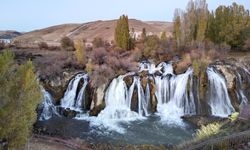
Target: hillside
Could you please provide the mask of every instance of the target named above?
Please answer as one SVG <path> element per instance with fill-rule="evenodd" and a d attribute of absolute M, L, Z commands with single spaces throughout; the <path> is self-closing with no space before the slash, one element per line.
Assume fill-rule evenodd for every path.
<path fill-rule="evenodd" d="M 15 31 L 8 30 L 6 31 L 0 31 L 0 39 L 11 39 L 16 37 L 22 35 L 22 33 Z"/>
<path fill-rule="evenodd" d="M 114 31 L 116 23 L 116 20 L 111 20 L 107 21 L 97 21 L 80 24 L 66 24 L 54 26 L 43 29 L 33 31 L 26 33 L 14 39 L 20 43 L 25 44 L 36 44 L 43 41 L 48 43 L 50 45 L 59 45 L 60 39 L 65 36 L 67 36 L 71 38 L 72 39 L 84 39 L 88 42 L 90 42 L 96 37 L 100 37 L 110 42 L 114 39 Z M 153 34 L 160 35 L 162 31 L 166 31 L 167 35 L 169 36 L 171 35 L 172 27 L 172 23 L 168 22 L 158 22 L 154 21 L 146 22 L 138 20 L 132 19 L 129 20 L 130 29 L 131 31 L 133 27 L 134 28 L 135 34 L 138 36 L 141 32 L 143 28 L 146 28 L 148 34 Z"/>

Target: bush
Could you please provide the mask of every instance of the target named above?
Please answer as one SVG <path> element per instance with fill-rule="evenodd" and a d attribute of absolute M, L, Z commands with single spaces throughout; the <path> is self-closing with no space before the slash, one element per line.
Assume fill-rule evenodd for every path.
<path fill-rule="evenodd" d="M 98 64 L 100 65 L 105 63 L 106 59 L 107 59 L 108 53 L 105 48 L 97 48 L 93 50 L 91 56 L 91 60 L 92 58 L 93 63 Z"/>
<path fill-rule="evenodd" d="M 143 55 L 147 58 L 153 58 L 155 57 L 160 45 L 160 39 L 157 37 L 159 36 L 153 35 L 149 36 L 147 36 L 145 43 L 144 42 L 145 47 Z"/>
<path fill-rule="evenodd" d="M 68 37 L 63 37 L 60 42 L 61 44 L 61 48 L 62 50 L 73 51 L 74 49 L 74 42 Z"/>
<path fill-rule="evenodd" d="M 196 140 L 203 140 L 208 138 L 219 133 L 220 129 L 222 125 L 218 123 L 212 123 L 205 126 L 202 126 L 201 129 L 198 130 L 196 134 Z"/>
<path fill-rule="evenodd" d="M 5 47 L 5 42 L 1 40 L 0 41 L 0 50 L 4 49 Z"/>
<path fill-rule="evenodd" d="M 98 64 L 94 69 L 94 70 L 91 76 L 92 76 L 92 82 L 91 82 L 93 87 L 98 87 L 104 84 L 107 84 L 110 80 L 114 78 L 115 74 L 114 70 L 109 66 L 107 65 L 102 65 L 98 66 Z"/>
<path fill-rule="evenodd" d="M 14 55 L 11 51 L 6 51 L 0 55 L 0 96 L 1 100 L 0 107 L 0 124 L 0 141 L 7 141 L 9 148 L 19 148 L 26 143 L 28 138 L 31 133 L 33 125 L 37 118 L 36 109 L 38 104 L 42 98 L 41 90 L 40 89 L 39 84 L 36 77 L 32 63 L 30 61 L 23 65 L 18 66 L 14 64 Z"/>
<path fill-rule="evenodd" d="M 92 42 L 94 48 L 104 47 L 105 45 L 105 44 L 102 38 L 98 37 L 94 38 L 94 40 Z"/>
<path fill-rule="evenodd" d="M 41 49 L 48 49 L 49 48 L 47 43 L 45 42 L 41 42 L 38 44 L 40 50 Z"/>

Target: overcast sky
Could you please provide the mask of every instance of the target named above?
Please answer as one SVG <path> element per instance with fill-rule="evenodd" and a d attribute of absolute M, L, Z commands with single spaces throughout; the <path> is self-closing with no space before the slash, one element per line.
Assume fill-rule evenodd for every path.
<path fill-rule="evenodd" d="M 179 8 L 185 9 L 185 8 L 189 0 L 2 0 L 1 4 L 0 26 L 0 30 L 6 30 L 29 31 L 46 27 L 59 24 L 68 23 L 80 23 L 98 20 L 107 20 L 119 18 L 118 17 L 123 14 L 127 14 L 130 18 L 134 18 L 142 20 L 151 21 L 172 21 L 173 17 L 174 9 Z M 220 5 L 229 5 L 233 2 L 244 5 L 246 9 L 250 9 L 250 0 L 207 0 L 208 5 L 210 10 L 215 9 Z"/>

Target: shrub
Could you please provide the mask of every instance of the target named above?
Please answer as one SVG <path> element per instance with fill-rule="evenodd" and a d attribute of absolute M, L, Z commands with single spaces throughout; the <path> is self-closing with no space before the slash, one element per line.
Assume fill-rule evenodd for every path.
<path fill-rule="evenodd" d="M 94 38 L 94 40 L 92 42 L 94 48 L 104 47 L 105 45 L 105 44 L 102 38 L 98 37 Z"/>
<path fill-rule="evenodd" d="M 1 40 L 0 41 L 0 50 L 4 49 L 5 47 L 5 42 Z"/>
<path fill-rule="evenodd" d="M 85 47 L 83 42 L 79 40 L 78 40 L 74 43 L 74 47 L 76 51 L 75 50 L 75 55 L 79 64 L 85 64 L 86 62 L 86 54 Z"/>
<path fill-rule="evenodd" d="M 110 66 L 106 65 L 102 65 L 98 66 L 98 64 L 94 69 L 93 73 L 92 74 L 92 82 L 91 82 L 94 88 L 95 87 L 99 87 L 100 85 L 107 84 L 113 77 L 114 79 L 115 73 L 114 71 Z"/>
<path fill-rule="evenodd" d="M 201 129 L 199 129 L 196 133 L 196 140 L 203 140 L 208 138 L 219 133 L 220 129 L 222 125 L 223 124 L 216 123 L 212 123 L 205 126 L 202 126 Z"/>
<path fill-rule="evenodd" d="M 92 58 L 93 63 L 101 65 L 102 64 L 104 64 L 107 57 L 108 53 L 105 48 L 97 48 L 93 50 L 91 56 L 91 60 Z"/>
<path fill-rule="evenodd" d="M 41 49 L 48 49 L 49 48 L 47 43 L 45 42 L 41 42 L 38 44 L 40 50 Z"/>
<path fill-rule="evenodd" d="M 74 50 L 74 43 L 70 38 L 65 36 L 65 37 L 62 38 L 60 42 L 61 44 L 61 49 L 64 50 L 70 51 Z"/>
<path fill-rule="evenodd" d="M 156 56 L 156 52 L 158 51 L 160 44 L 160 39 L 157 37 L 159 36 L 153 35 L 149 36 L 147 36 L 146 40 L 144 45 L 145 45 L 144 53 L 143 54 L 146 58 L 150 58 L 151 56 L 151 58 Z"/>
<path fill-rule="evenodd" d="M 36 108 L 42 97 L 40 89 L 39 84 L 36 77 L 32 63 L 29 61 L 25 64 L 18 66 L 14 64 L 14 55 L 11 51 L 6 51 L 0 55 L 0 96 L 1 100 L 0 107 L 0 124 L 0 141 L 7 141 L 9 148 L 19 148 L 25 144 L 32 130 L 32 127 L 37 118 L 36 113 Z"/>

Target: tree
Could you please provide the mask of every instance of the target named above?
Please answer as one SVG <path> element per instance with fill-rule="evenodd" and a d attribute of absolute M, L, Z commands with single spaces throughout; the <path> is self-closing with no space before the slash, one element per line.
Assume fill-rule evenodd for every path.
<path fill-rule="evenodd" d="M 93 41 L 92 42 L 92 43 L 95 49 L 96 48 L 102 47 L 106 44 L 105 43 L 102 38 L 98 37 L 95 37 Z"/>
<path fill-rule="evenodd" d="M 128 17 L 124 15 L 122 15 L 117 22 L 117 24 L 115 30 L 115 41 L 118 47 L 119 47 L 125 50 L 129 50 L 131 48 L 130 45 L 130 37 L 129 30 Z"/>
<path fill-rule="evenodd" d="M 181 13 L 182 13 L 180 9 L 176 9 L 174 15 L 174 19 L 173 23 L 174 21 L 173 33 L 173 37 L 175 41 L 177 49 L 178 49 L 182 46 L 180 45 L 184 43 L 182 42 L 181 41 L 182 37 L 180 36 L 182 36 L 181 21 Z"/>
<path fill-rule="evenodd" d="M 143 28 L 142 31 L 141 36 L 141 40 L 144 42 L 147 36 L 146 29 L 147 28 Z"/>
<path fill-rule="evenodd" d="M 9 148 L 18 148 L 25 144 L 32 130 L 33 123 L 35 122 L 37 118 L 36 109 L 38 104 L 42 98 L 42 96 L 38 81 L 34 72 L 34 69 L 31 61 L 29 61 L 25 64 L 18 66 L 15 65 L 14 60 L 14 55 L 11 51 L 6 51 L 0 55 L 0 82 L 1 86 L 0 87 L 0 120 L 5 120 L 0 122 L 0 139 L 7 142 Z"/>
<path fill-rule="evenodd" d="M 74 50 L 74 43 L 70 38 L 65 36 L 65 37 L 62 38 L 60 42 L 61 44 L 61 49 L 64 50 L 70 51 Z"/>
<path fill-rule="evenodd" d="M 161 33 L 161 37 L 160 38 L 162 41 L 167 40 L 167 36 L 165 31 Z"/>
<path fill-rule="evenodd" d="M 79 64 L 85 64 L 87 60 L 86 61 L 87 57 L 86 59 L 85 45 L 81 40 L 77 40 L 74 44 L 74 47 L 76 51 L 75 50 L 75 55 Z"/>
<path fill-rule="evenodd" d="M 176 45 L 177 49 L 181 49 L 180 48 L 185 46 L 189 46 L 193 47 L 198 45 L 200 47 L 204 41 L 206 36 L 208 18 L 209 16 L 209 12 L 207 6 L 206 0 L 190 0 L 187 6 L 187 7 L 186 11 L 181 11 L 183 10 L 177 9 L 175 11 L 174 18 L 173 22 L 174 22 L 173 36 L 176 43 Z"/>
<path fill-rule="evenodd" d="M 157 53 L 159 50 L 160 44 L 160 40 L 158 36 L 154 35 L 151 35 L 147 37 L 145 43 L 144 42 L 145 48 L 143 54 L 146 58 L 153 57 L 155 57 Z"/>

